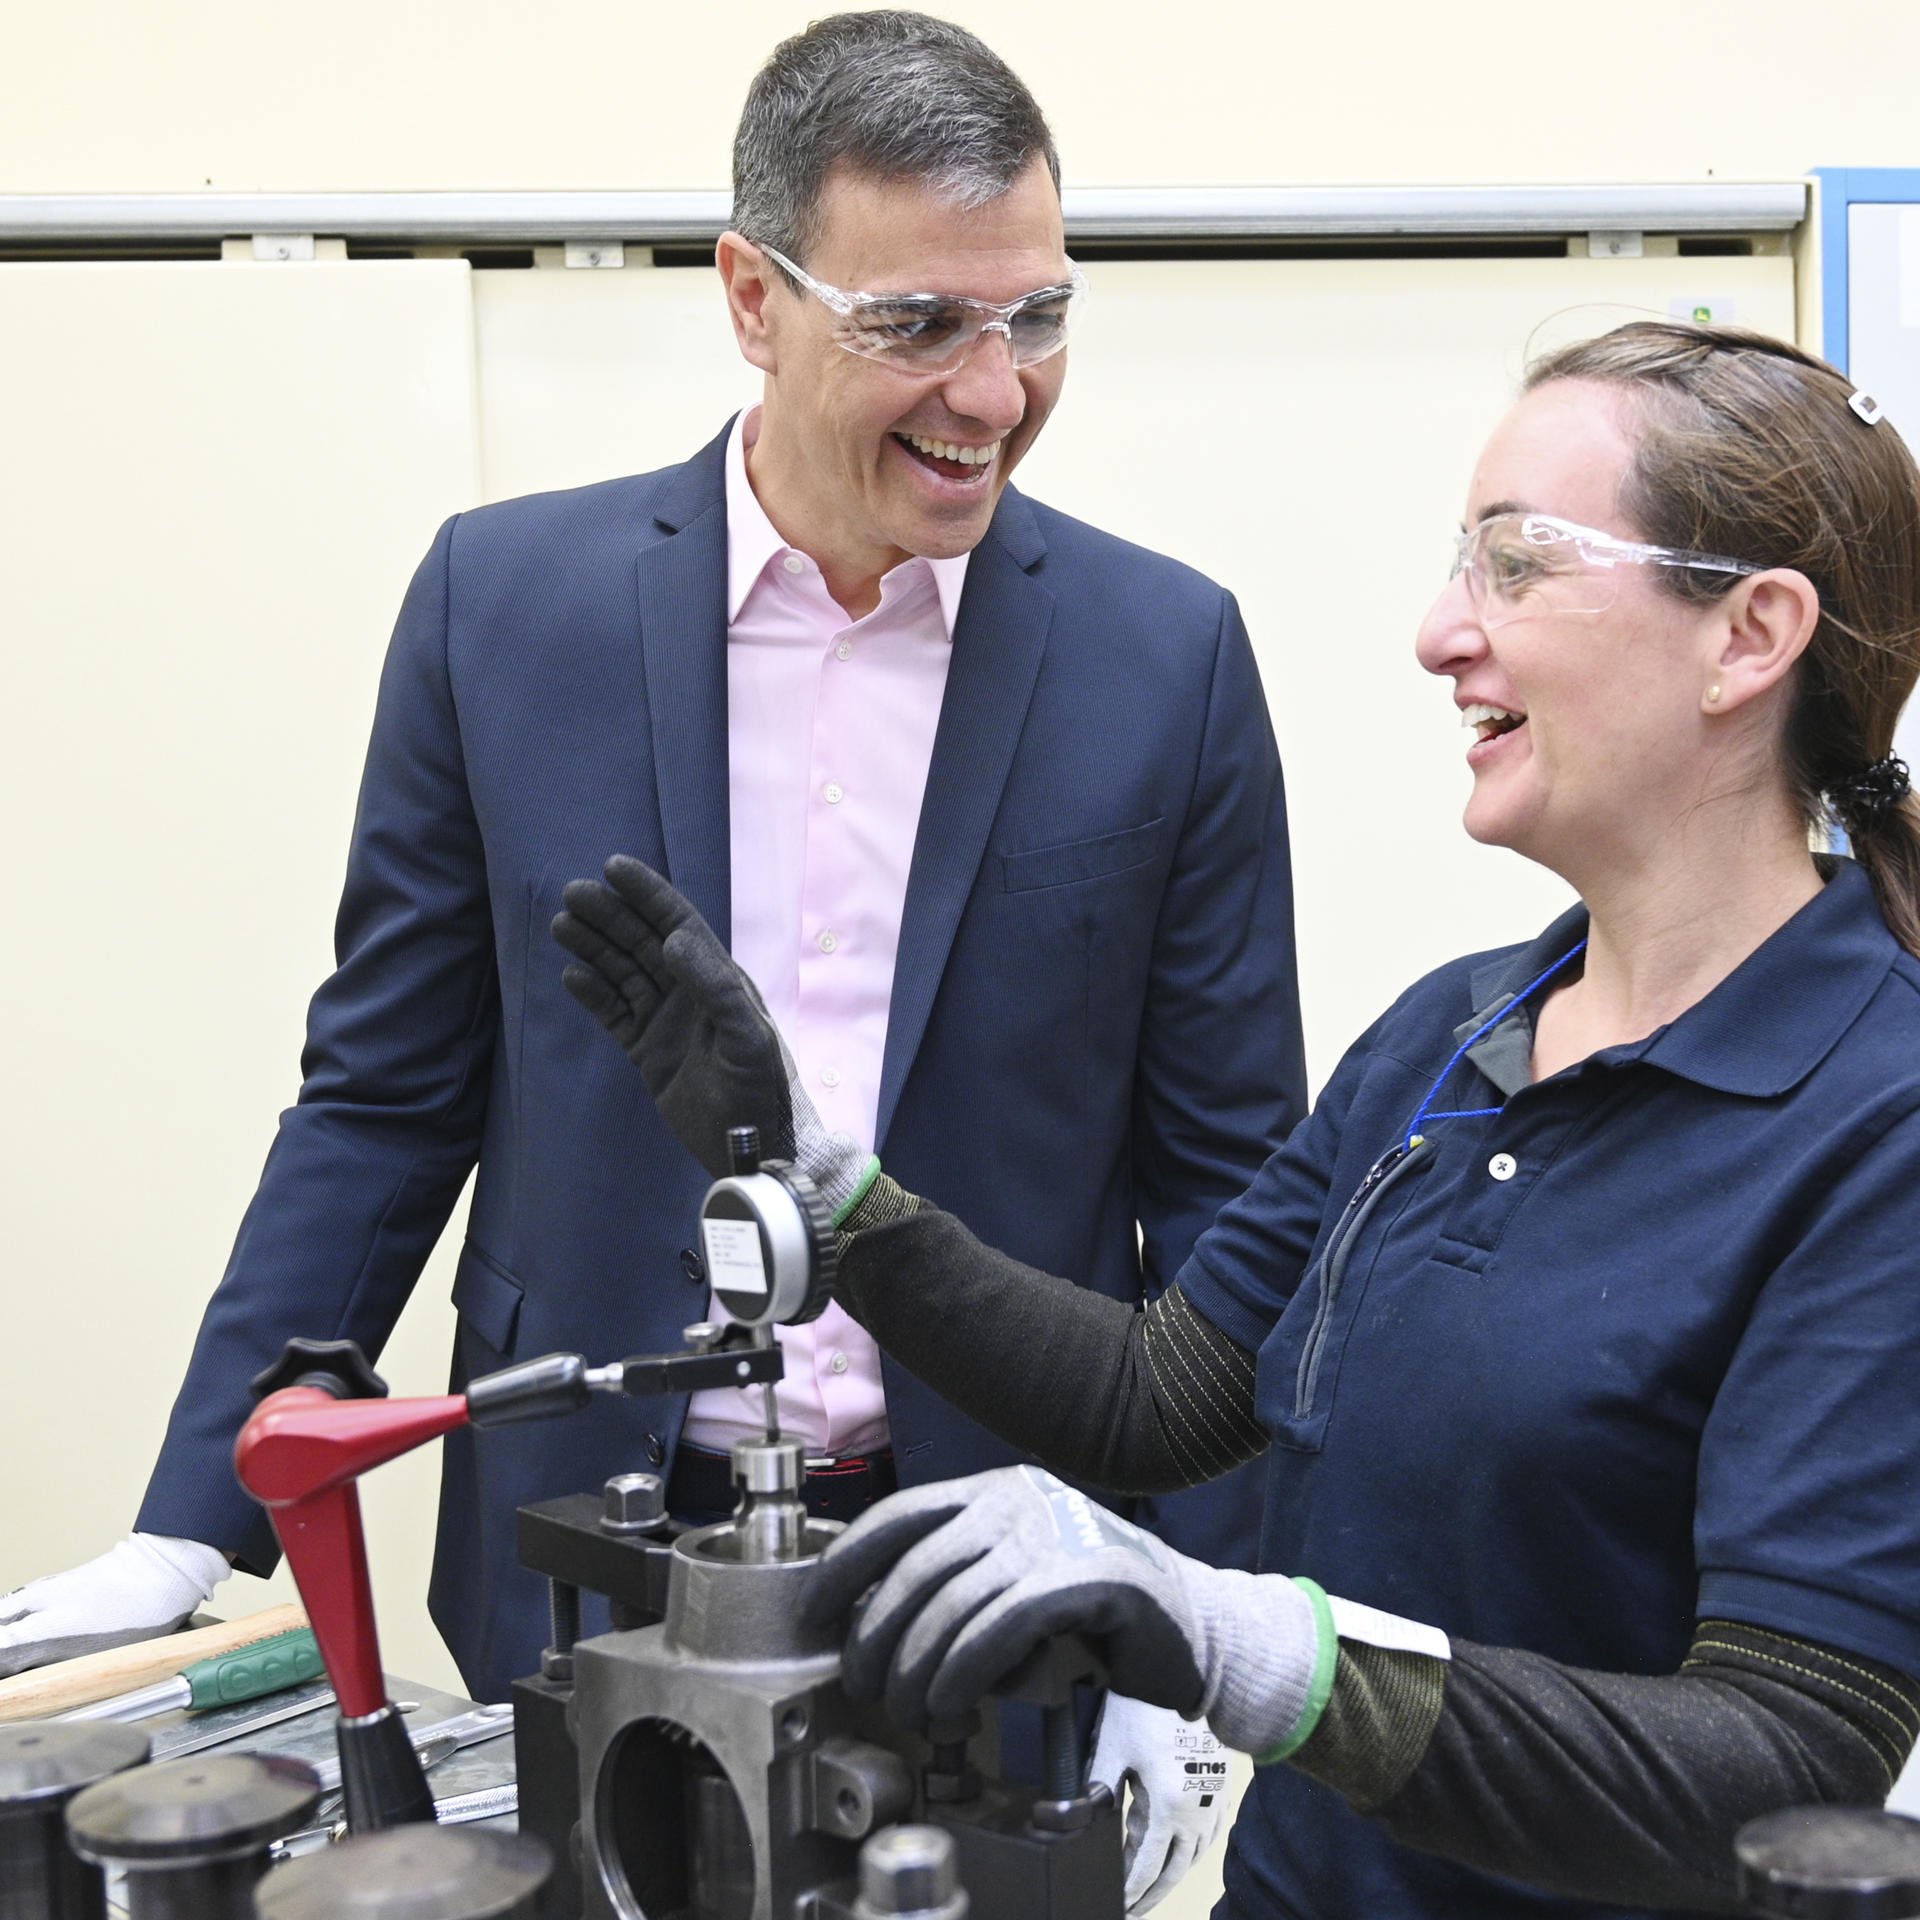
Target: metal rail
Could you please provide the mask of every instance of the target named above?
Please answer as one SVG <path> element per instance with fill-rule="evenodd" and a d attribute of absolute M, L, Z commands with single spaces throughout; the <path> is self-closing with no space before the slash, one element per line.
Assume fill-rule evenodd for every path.
<path fill-rule="evenodd" d="M 1427 238 L 1620 231 L 1735 234 L 1789 231 L 1806 217 L 1807 186 L 1788 182 L 1618 185 L 1067 188 L 1064 198 L 1068 239 L 1176 246 L 1240 241 L 1393 236 Z M 476 247 L 610 241 L 663 245 L 709 243 L 726 225 L 731 195 L 718 191 L 579 191 L 0 195 L 0 247 L 70 249 L 215 243 L 224 238 L 279 234 L 318 235 L 366 243 Z"/>

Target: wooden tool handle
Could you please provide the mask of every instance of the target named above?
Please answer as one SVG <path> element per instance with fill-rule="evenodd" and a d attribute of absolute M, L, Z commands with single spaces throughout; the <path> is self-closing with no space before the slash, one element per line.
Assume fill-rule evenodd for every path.
<path fill-rule="evenodd" d="M 199 1660 L 223 1654 L 265 1638 L 307 1626 L 306 1614 L 298 1604 L 283 1604 L 236 1620 L 172 1634 L 33 1669 L 0 1682 L 0 1723 L 58 1714 L 174 1676 Z"/>

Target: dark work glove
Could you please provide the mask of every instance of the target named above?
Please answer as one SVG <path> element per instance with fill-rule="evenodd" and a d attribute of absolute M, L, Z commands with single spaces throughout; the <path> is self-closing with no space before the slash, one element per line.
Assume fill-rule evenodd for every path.
<path fill-rule="evenodd" d="M 899 1493 L 875 1506 L 827 1549 L 806 1602 L 816 1622 L 837 1621 L 873 1585 L 844 1645 L 844 1681 L 855 1698 L 884 1699 L 891 1718 L 910 1729 L 965 1711 L 1052 1636 L 1077 1631 L 1100 1651 L 1115 1691 L 1187 1715 L 1205 1714 L 1222 1742 L 1260 1754 L 1302 1737 L 1330 1688 L 1335 1643 L 1324 1596 L 1286 1579 L 1217 1570 L 1181 1555 L 1037 1467 L 1021 1466 Z"/>
<path fill-rule="evenodd" d="M 798 1081 L 779 1033 L 753 983 L 693 907 L 665 878 L 635 858 L 617 855 L 606 862 L 604 883 L 576 879 L 562 893 L 566 909 L 551 925 L 555 939 L 577 960 L 563 974 L 564 986 L 604 1025 L 637 1066 L 663 1116 L 683 1143 L 715 1178 L 729 1171 L 727 1131 L 746 1124 L 759 1128 L 763 1155 L 792 1161 L 811 1177 L 837 1219 L 843 1217 L 878 1172 L 878 1162 L 843 1135 L 830 1135 Z"/>

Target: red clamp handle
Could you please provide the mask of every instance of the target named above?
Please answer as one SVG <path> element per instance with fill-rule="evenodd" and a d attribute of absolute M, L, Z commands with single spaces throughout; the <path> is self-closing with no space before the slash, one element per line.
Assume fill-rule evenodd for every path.
<path fill-rule="evenodd" d="M 318 1387 L 294 1386 L 267 1395 L 248 1420 L 236 1443 L 235 1464 L 241 1482 L 266 1508 L 293 1572 L 343 1716 L 354 1719 L 375 1712 L 386 1703 L 356 1482 L 360 1474 L 469 1422 L 468 1404 L 463 1395 L 396 1400 L 338 1399 Z"/>

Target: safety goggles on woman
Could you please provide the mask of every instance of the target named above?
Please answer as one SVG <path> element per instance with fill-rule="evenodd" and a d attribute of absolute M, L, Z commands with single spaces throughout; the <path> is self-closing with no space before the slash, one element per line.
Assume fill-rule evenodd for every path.
<path fill-rule="evenodd" d="M 1511 511 L 1492 514 L 1457 536 L 1450 579 L 1465 575 L 1470 601 L 1483 625 L 1492 626 L 1537 613 L 1601 613 L 1613 604 L 1623 566 L 1654 566 L 1683 569 L 1696 574 L 1747 576 L 1766 569 L 1732 558 L 1629 541 L 1548 515 Z"/>

